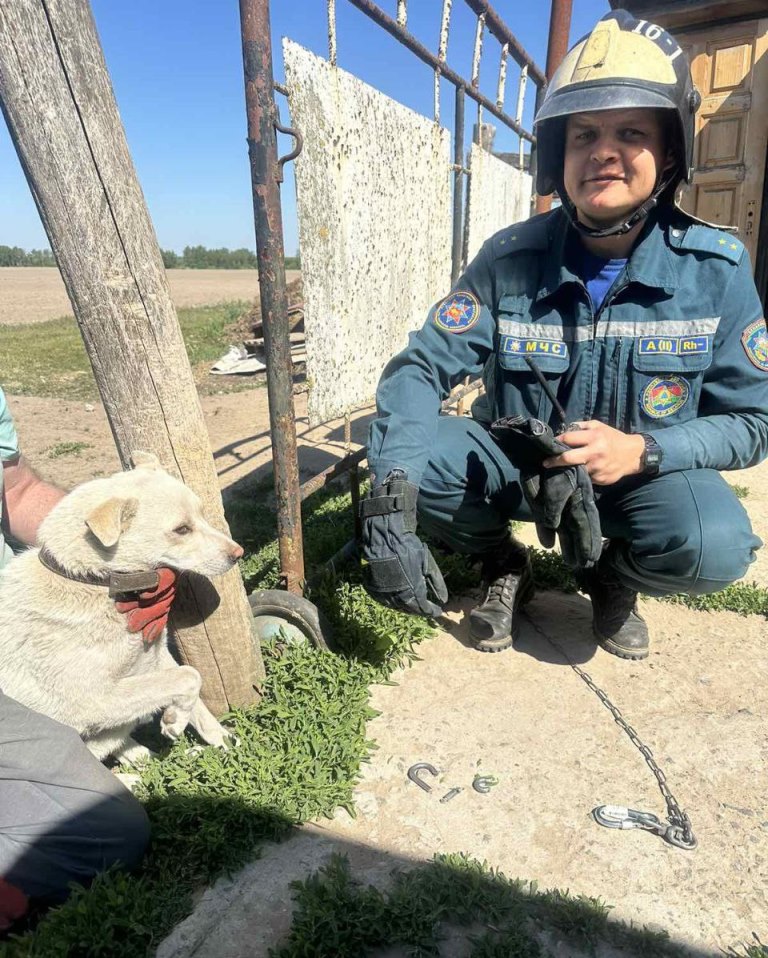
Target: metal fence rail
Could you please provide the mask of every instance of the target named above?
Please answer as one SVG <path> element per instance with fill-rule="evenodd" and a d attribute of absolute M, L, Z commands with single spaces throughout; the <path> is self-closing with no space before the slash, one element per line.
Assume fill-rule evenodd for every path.
<path fill-rule="evenodd" d="M 269 390 L 270 424 L 272 433 L 282 585 L 290 591 L 300 593 L 305 580 L 299 504 L 303 498 L 346 470 L 352 471 L 353 502 L 359 497 L 357 467 L 364 457 L 364 450 L 349 454 L 325 472 L 299 486 L 287 316 L 279 190 L 283 163 L 300 152 L 300 137 L 293 152 L 278 162 L 275 130 L 297 134 L 280 123 L 272 91 L 288 94 L 286 88 L 273 82 L 269 0 L 240 0 L 250 155 Z M 468 175 L 464 160 L 465 100 L 469 96 L 478 106 L 475 140 L 479 143 L 484 110 L 519 136 L 519 162 L 522 169 L 524 141 L 535 147 L 534 135 L 524 128 L 522 118 L 527 84 L 530 79 L 540 95 L 546 83 L 545 75 L 487 0 L 463 0 L 477 17 L 471 77 L 467 78 L 446 63 L 453 0 L 443 0 L 436 53 L 429 50 L 407 30 L 408 0 L 398 0 L 394 19 L 371 0 L 346 0 L 434 70 L 434 119 L 440 121 L 440 79 L 445 79 L 454 86 L 452 281 L 461 273 L 464 257 L 464 177 Z M 486 31 L 500 44 L 495 101 L 479 91 L 479 75 Z M 505 110 L 505 99 L 509 56 L 521 67 L 514 116 Z M 337 64 L 336 0 L 326 0 L 328 17 L 329 62 Z"/>

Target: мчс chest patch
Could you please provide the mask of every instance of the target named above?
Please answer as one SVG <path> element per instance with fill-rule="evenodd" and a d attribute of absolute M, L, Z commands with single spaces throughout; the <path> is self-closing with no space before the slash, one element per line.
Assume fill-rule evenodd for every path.
<path fill-rule="evenodd" d="M 657 377 L 650 381 L 641 393 L 640 401 L 643 411 L 651 418 L 660 419 L 674 414 L 680 410 L 688 400 L 690 392 L 689 384 L 686 380 L 677 376 L 671 375 L 667 377 Z"/>
<path fill-rule="evenodd" d="M 765 319 L 760 319 L 750 324 L 743 332 L 741 336 L 742 345 L 751 363 L 756 367 L 768 373 L 768 332 Z"/>
<path fill-rule="evenodd" d="M 440 303 L 437 307 L 434 314 L 434 322 L 439 328 L 451 333 L 462 333 L 473 327 L 480 318 L 480 305 L 474 294 L 464 291 L 453 293 Z"/>

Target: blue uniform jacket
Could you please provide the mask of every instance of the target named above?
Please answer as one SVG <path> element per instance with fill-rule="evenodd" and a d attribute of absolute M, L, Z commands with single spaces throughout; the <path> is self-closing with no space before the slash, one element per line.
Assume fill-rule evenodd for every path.
<path fill-rule="evenodd" d="M 485 423 L 514 414 L 532 415 L 560 427 L 549 400 L 525 361 L 532 356 L 565 409 L 568 421 L 596 419 L 626 432 L 650 432 L 663 451 L 662 472 L 699 468 L 736 469 L 756 464 L 768 454 L 768 336 L 746 249 L 734 236 L 697 222 L 676 209 L 665 208 L 649 219 L 626 265 L 596 313 L 583 283 L 567 266 L 566 250 L 574 235 L 563 212 L 559 209 L 505 229 L 488 239 L 447 297 L 432 308 L 422 329 L 410 335 L 408 346 L 387 364 L 377 390 L 378 416 L 370 430 L 369 461 L 373 473 L 382 480 L 392 468 L 405 468 L 411 481 L 419 484 L 432 449 L 442 400 L 467 377 L 483 377 L 486 394 L 473 404 L 473 417 Z"/>

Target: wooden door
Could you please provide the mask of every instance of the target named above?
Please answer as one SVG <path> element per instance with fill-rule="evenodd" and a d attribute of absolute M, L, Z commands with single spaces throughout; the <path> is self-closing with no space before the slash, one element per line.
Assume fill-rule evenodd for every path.
<path fill-rule="evenodd" d="M 698 217 L 710 222 L 737 227 L 739 237 L 748 248 L 753 265 L 756 258 L 768 142 L 768 17 L 696 31 L 676 31 L 676 36 L 690 59 L 694 82 L 702 97 L 702 103 L 697 115 L 694 183 L 683 197 L 682 206 Z"/>

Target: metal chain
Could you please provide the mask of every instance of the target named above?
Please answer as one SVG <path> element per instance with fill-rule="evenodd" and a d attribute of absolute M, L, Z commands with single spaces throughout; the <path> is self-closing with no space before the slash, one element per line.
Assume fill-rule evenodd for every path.
<path fill-rule="evenodd" d="M 561 645 L 539 626 L 526 611 L 525 614 L 532 627 L 561 655 L 572 669 L 597 696 L 603 704 L 611 713 L 615 721 L 642 755 L 654 775 L 667 806 L 667 816 L 670 824 L 659 833 L 670 843 L 682 848 L 691 849 L 696 846 L 697 840 L 693 834 L 690 819 L 686 812 L 682 809 L 669 788 L 665 774 L 654 759 L 651 749 L 643 743 L 635 729 L 628 723 L 617 706 L 612 703 L 607 694 L 594 681 L 589 674 L 572 661 Z"/>

